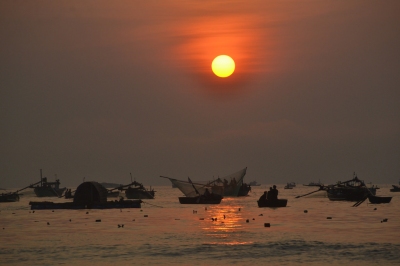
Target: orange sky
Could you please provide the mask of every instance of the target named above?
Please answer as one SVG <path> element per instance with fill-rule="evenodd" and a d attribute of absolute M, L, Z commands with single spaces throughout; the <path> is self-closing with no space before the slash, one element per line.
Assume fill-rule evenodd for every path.
<path fill-rule="evenodd" d="M 329 0 L 325 1 L 221 1 L 170 0 L 160 1 L 7 1 L 0 1 L 0 63 L 1 149 L 0 186 L 27 185 L 41 168 L 66 180 L 71 185 L 78 185 L 83 176 L 101 181 L 116 181 L 123 183 L 129 171 L 146 185 L 162 183 L 157 176 L 166 175 L 178 177 L 224 175 L 247 166 L 249 179 L 261 182 L 308 182 L 326 175 L 326 183 L 344 179 L 355 171 L 365 180 L 378 182 L 383 178 L 388 182 L 394 182 L 399 171 L 400 150 L 399 101 L 400 37 L 398 33 L 400 3 L 396 0 L 381 2 L 368 0 L 346 1 Z M 236 63 L 235 73 L 225 80 L 217 77 L 211 72 L 211 61 L 219 54 L 231 55 Z"/>

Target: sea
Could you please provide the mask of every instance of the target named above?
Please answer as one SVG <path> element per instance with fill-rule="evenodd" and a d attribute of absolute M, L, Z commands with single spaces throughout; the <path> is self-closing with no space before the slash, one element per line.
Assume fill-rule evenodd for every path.
<path fill-rule="evenodd" d="M 391 184 L 381 184 L 376 196 L 393 196 L 390 204 L 370 204 L 367 200 L 357 207 L 351 207 L 355 202 L 346 202 L 330 201 L 323 190 L 301 198 L 296 197 L 316 190 L 318 188 L 298 185 L 292 189 L 283 189 L 284 185 L 277 185 L 280 198 L 288 199 L 287 208 L 259 208 L 256 201 L 272 184 L 252 187 L 248 197 L 224 198 L 219 205 L 181 205 L 177 198 L 183 195 L 179 190 L 170 186 L 156 186 L 156 199 L 144 200 L 141 208 L 133 209 L 81 210 L 30 210 L 29 201 L 43 201 L 64 202 L 69 200 L 61 198 L 37 198 L 33 191 L 25 190 L 19 202 L 11 203 L 0 203 L 0 265 L 364 265 L 400 265 L 400 192 L 390 192 Z"/>

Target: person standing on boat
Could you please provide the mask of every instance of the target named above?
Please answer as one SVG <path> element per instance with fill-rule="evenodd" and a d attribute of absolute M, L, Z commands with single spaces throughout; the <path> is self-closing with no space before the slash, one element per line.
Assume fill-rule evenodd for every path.
<path fill-rule="evenodd" d="M 273 193 L 272 200 L 277 200 L 278 194 L 278 190 L 276 189 L 276 185 L 273 185 L 273 190 L 272 188 Z"/>
<path fill-rule="evenodd" d="M 272 187 L 270 187 L 268 192 L 267 193 L 267 197 L 266 195 L 267 200 L 272 200 L 273 194 L 273 192 Z"/>

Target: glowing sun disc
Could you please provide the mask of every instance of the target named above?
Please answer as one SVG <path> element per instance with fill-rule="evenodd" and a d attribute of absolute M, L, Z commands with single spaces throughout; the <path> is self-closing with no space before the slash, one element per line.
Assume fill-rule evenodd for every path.
<path fill-rule="evenodd" d="M 215 75 L 222 78 L 229 77 L 234 72 L 235 68 L 235 63 L 233 59 L 230 56 L 226 55 L 218 55 L 213 61 L 211 65 L 212 70 Z"/>

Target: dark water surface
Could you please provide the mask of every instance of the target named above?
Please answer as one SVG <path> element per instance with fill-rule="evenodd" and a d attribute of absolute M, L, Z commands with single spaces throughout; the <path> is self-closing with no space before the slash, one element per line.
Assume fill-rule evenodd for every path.
<path fill-rule="evenodd" d="M 157 265 L 161 264 L 186 265 L 256 265 L 262 264 L 279 265 L 400 265 L 400 193 L 389 192 L 390 185 L 379 185 L 378 196 L 394 196 L 390 204 L 373 205 L 366 202 L 356 208 L 352 206 L 353 202 L 330 202 L 321 191 L 310 196 L 296 199 L 295 196 L 314 191 L 314 187 L 298 186 L 291 190 L 284 190 L 282 185 L 278 185 L 279 197 L 288 199 L 288 208 L 258 208 L 256 201 L 270 185 L 264 185 L 260 187 L 253 187 L 249 197 L 233 198 L 224 198 L 220 205 L 182 205 L 178 203 L 179 190 L 166 186 L 155 187 L 156 199 L 146 200 L 141 209 L 85 210 L 41 210 L 31 211 L 28 204 L 31 200 L 38 201 L 44 200 L 62 202 L 66 200 L 51 198 L 36 198 L 32 191 L 25 192 L 18 203 L 0 203 L 0 265 Z M 271 227 L 265 227 L 264 223 L 270 223 Z M 388 222 L 380 222 L 386 218 Z"/>

